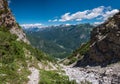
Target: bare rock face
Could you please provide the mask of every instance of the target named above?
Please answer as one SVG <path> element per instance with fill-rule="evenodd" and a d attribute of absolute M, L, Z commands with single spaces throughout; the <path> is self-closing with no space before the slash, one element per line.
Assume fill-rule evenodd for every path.
<path fill-rule="evenodd" d="M 28 44 L 29 44 L 29 42 L 26 38 L 26 36 L 24 32 L 23 31 L 16 22 L 16 21 L 13 15 L 12 14 L 10 9 L 8 8 L 8 4 L 6 0 L 0 0 L 0 26 L 3 26 L 9 29 L 11 33 L 17 35 L 18 37 L 17 41 L 18 40 L 20 40 Z"/>
<path fill-rule="evenodd" d="M 79 78 L 82 78 L 82 77 L 87 80 L 93 83 L 94 84 L 120 84 L 120 63 L 117 61 L 120 61 L 120 12 L 114 15 L 114 16 L 110 18 L 104 23 L 100 25 L 93 29 L 92 33 L 91 31 L 90 48 L 88 53 L 87 51 L 87 55 L 84 55 L 83 59 L 79 60 L 76 64 L 75 67 L 79 67 L 79 69 L 83 68 L 82 70 L 85 74 L 83 75 L 79 74 Z M 94 75 L 92 78 L 91 75 Z M 88 74 L 87 75 L 87 76 L 84 75 Z M 79 79 L 80 82 L 81 79 Z M 96 82 L 94 80 L 95 78 Z M 79 73 L 81 73 L 80 71 Z M 110 66 L 107 66 L 108 65 Z M 73 75 L 73 72 L 72 73 Z"/>
<path fill-rule="evenodd" d="M 92 32 L 91 33 L 91 41 L 90 52 L 89 61 L 91 61 L 95 63 L 102 64 L 102 63 L 106 63 L 106 64 L 111 62 L 115 62 L 119 60 L 120 60 L 120 12 L 118 13 L 111 18 L 107 19 L 109 20 L 107 21 L 103 24 L 98 26 L 99 27 L 94 28 Z"/>

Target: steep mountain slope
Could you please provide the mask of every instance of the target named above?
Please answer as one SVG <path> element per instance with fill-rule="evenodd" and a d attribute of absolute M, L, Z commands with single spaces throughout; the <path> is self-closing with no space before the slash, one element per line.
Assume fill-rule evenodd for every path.
<path fill-rule="evenodd" d="M 58 26 L 53 26 L 46 28 L 39 29 L 39 30 L 35 28 L 35 32 L 33 29 L 33 28 L 26 29 L 25 31 L 27 35 L 27 36 L 30 41 L 32 45 L 39 49 L 41 49 L 45 52 L 55 57 L 62 58 L 66 57 L 67 56 L 74 50 L 80 46 L 78 45 L 82 45 L 81 44 L 88 41 L 90 36 L 90 31 L 92 30 L 93 26 L 89 24 L 80 24 L 78 25 L 74 25 L 66 26 L 62 25 Z"/>
<path fill-rule="evenodd" d="M 8 7 L 7 1 L 5 0 L 0 0 L 0 25 L 4 26 L 4 27 L 8 28 L 11 33 L 17 35 L 18 37 L 17 41 L 18 40 L 21 40 L 29 44 L 29 42 L 26 38 L 26 36 L 24 32 L 23 32 L 21 28 L 20 30 L 20 26 L 16 23 L 15 19 L 12 14 L 9 8 Z"/>
<path fill-rule="evenodd" d="M 61 61 L 64 65 L 71 65 L 71 64 L 75 65 L 76 64 L 77 66 L 76 62 L 78 61 L 79 62 L 79 59 L 81 61 L 84 57 L 85 59 L 85 56 L 88 56 L 88 53 L 90 49 L 90 42 L 89 41 L 85 43 L 80 46 L 81 47 L 73 51 L 73 53 L 69 56 Z M 83 60 L 83 65 L 85 63 Z M 86 57 L 86 58 L 87 58 L 88 57 Z M 75 64 L 73 64 L 73 63 L 74 63 Z M 78 63 L 78 64 L 79 64 L 79 63 Z"/>
<path fill-rule="evenodd" d="M 120 60 L 120 51 L 119 53 L 120 49 L 120 12 L 118 13 L 111 18 L 107 19 L 109 20 L 107 21 L 103 24 L 99 26 L 94 29 L 93 30 L 91 33 L 91 39 L 90 54 L 90 60 L 96 63 L 101 64 L 101 63 L 108 64 L 113 62 L 113 63 L 119 60 Z"/>
<path fill-rule="evenodd" d="M 58 70 L 59 66 L 57 64 L 54 59 L 51 58 L 47 55 L 39 50 L 38 50 L 30 45 L 29 46 L 29 42 L 26 38 L 25 34 L 20 27 L 16 22 L 9 8 L 6 0 L 0 0 L 0 84 L 58 84 L 57 81 L 60 84 L 71 84 L 72 82 L 72 81 L 70 82 L 67 76 L 66 76 L 61 73 L 60 75 L 60 70 Z M 51 77 L 55 77 L 54 79 L 50 79 L 48 78 L 53 78 Z M 74 82 L 72 83 L 74 84 L 76 83 Z M 59 81 L 61 80 L 63 80 L 64 81 Z M 59 77 L 59 80 L 58 79 Z"/>
<path fill-rule="evenodd" d="M 111 18 L 110 18 L 103 24 L 102 24 L 92 30 L 94 31 L 91 32 L 91 36 L 90 47 L 88 55 L 85 55 L 83 59 L 84 59 L 84 63 L 82 60 L 82 64 L 80 63 L 77 64 L 84 65 L 98 65 L 105 66 L 109 64 L 114 63 L 120 60 L 120 53 L 119 55 L 120 48 L 120 44 L 119 46 L 120 40 L 119 41 L 120 37 L 120 31 L 119 33 L 120 29 L 120 12 L 116 14 Z"/>
<path fill-rule="evenodd" d="M 91 37 L 90 42 L 86 42 L 88 43 L 82 45 L 80 48 L 75 51 L 74 52 L 71 56 L 63 60 L 63 63 L 71 66 L 64 67 L 64 69 L 66 73 L 69 77 L 71 80 L 75 79 L 77 83 L 84 82 L 90 82 L 93 84 L 120 84 L 120 53 L 119 55 L 120 47 L 120 12 L 114 15 L 114 16 L 110 18 L 104 23 L 100 25 L 93 29 L 91 33 Z"/>
<path fill-rule="evenodd" d="M 83 45 L 78 49 L 75 51 L 74 51 L 73 55 L 68 58 L 72 58 L 70 59 L 77 57 L 80 57 L 75 59 L 83 58 L 82 59 L 82 60 L 78 62 L 78 65 L 85 65 L 83 66 L 90 65 L 97 65 L 106 66 L 108 64 L 114 63 L 120 60 L 120 53 L 119 55 L 120 47 L 119 43 L 120 35 L 119 37 L 120 33 L 120 12 L 114 15 L 114 16 L 110 18 L 104 23 L 98 26 L 91 31 L 91 35 L 90 40 L 89 42 Z"/>

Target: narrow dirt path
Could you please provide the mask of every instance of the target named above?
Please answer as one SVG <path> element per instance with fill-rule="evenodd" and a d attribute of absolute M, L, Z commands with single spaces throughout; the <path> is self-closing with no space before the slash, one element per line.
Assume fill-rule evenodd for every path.
<path fill-rule="evenodd" d="M 39 82 L 39 78 L 40 80 L 39 75 L 39 70 L 33 67 L 29 68 L 30 72 L 31 70 L 31 75 L 27 77 L 29 78 L 28 84 L 38 84 Z"/>

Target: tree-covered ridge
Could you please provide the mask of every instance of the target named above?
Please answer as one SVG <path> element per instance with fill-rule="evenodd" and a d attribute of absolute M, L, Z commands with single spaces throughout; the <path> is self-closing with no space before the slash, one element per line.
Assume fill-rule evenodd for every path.
<path fill-rule="evenodd" d="M 62 25 L 58 26 L 54 26 L 42 29 L 35 31 L 27 29 L 25 31 L 29 40 L 30 40 L 31 44 L 37 48 L 40 49 L 45 52 L 55 57 L 62 58 L 63 58 L 69 55 L 72 51 L 76 49 L 83 43 L 88 41 L 90 36 L 90 31 L 92 30 L 93 26 L 89 24 L 78 24 L 80 25 L 76 25 L 64 26 Z"/>

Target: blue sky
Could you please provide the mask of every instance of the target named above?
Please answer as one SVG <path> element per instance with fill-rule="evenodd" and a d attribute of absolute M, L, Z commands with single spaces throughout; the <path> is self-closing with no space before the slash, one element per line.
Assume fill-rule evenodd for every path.
<path fill-rule="evenodd" d="M 50 25 L 67 24 L 88 23 L 86 22 L 94 23 L 98 23 L 102 22 L 107 18 L 105 17 L 110 16 L 117 12 L 117 10 L 115 10 L 120 8 L 120 0 L 10 0 L 10 7 L 13 13 L 16 18 L 17 22 L 19 22 L 21 24 L 33 24 Z"/>

